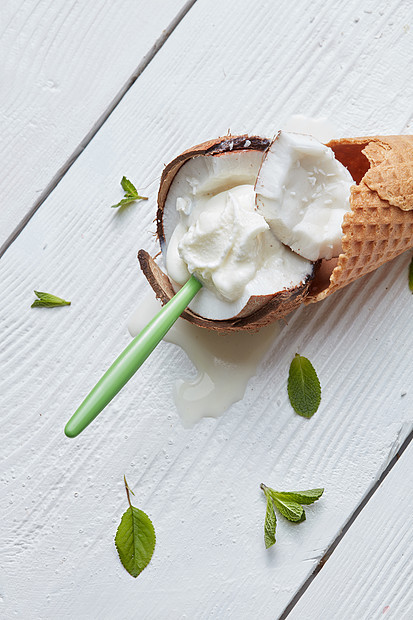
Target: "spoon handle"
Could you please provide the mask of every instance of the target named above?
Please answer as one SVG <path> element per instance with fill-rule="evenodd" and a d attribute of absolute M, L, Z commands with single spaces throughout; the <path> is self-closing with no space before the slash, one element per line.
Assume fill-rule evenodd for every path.
<path fill-rule="evenodd" d="M 203 285 L 193 275 L 191 277 L 177 293 L 130 343 L 114 362 L 87 396 L 67 423 L 65 429 L 65 434 L 69 437 L 73 438 L 86 428 L 114 397 L 129 380 L 140 367 L 176 321 L 187 306 Z"/>

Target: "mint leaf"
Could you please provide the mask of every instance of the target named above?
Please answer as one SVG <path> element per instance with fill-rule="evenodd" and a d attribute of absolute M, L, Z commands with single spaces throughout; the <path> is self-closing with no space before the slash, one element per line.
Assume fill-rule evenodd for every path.
<path fill-rule="evenodd" d="M 131 505 L 123 515 L 115 537 L 115 543 L 121 562 L 130 575 L 136 578 L 141 573 L 151 560 L 155 546 L 156 538 L 153 525 L 147 514 Z"/>
<path fill-rule="evenodd" d="M 115 205 L 112 205 L 111 208 L 117 208 L 125 206 L 134 202 L 138 199 L 134 197 L 125 197 Z"/>
<path fill-rule="evenodd" d="M 264 536 L 265 546 L 267 549 L 273 545 L 276 541 L 275 535 L 276 527 L 276 517 L 274 508 L 272 500 L 270 496 L 267 496 L 267 504 L 265 521 L 264 528 Z"/>
<path fill-rule="evenodd" d="M 276 492 L 277 498 L 284 500 L 296 502 L 300 504 L 308 505 L 313 503 L 319 499 L 324 491 L 323 487 L 316 489 L 312 489 L 304 491 L 280 492 Z"/>
<path fill-rule="evenodd" d="M 121 180 L 121 185 L 125 192 L 126 193 L 137 196 L 138 195 L 138 191 L 137 190 L 130 180 L 128 180 L 124 175 Z"/>
<path fill-rule="evenodd" d="M 277 492 L 272 492 L 271 496 L 274 502 L 274 505 L 284 517 L 290 521 L 295 522 L 299 522 L 305 519 L 305 515 L 304 510 L 302 506 L 296 502 L 289 500 L 279 498 Z M 304 512 L 304 518 L 302 517 Z"/>
<path fill-rule="evenodd" d="M 273 503 L 271 495 L 271 489 L 267 487 L 263 484 L 261 484 L 260 487 L 264 492 L 267 499 L 266 515 L 265 519 L 264 530 L 264 537 L 265 545 L 267 549 L 273 545 L 276 541 L 275 537 L 276 525 L 277 520 Z"/>
<path fill-rule="evenodd" d="M 39 298 L 32 303 L 31 307 L 55 307 L 62 306 L 71 305 L 71 302 L 63 299 L 59 297 L 44 292 L 34 291 L 35 295 Z"/>
<path fill-rule="evenodd" d="M 272 546 L 275 542 L 276 515 L 274 511 L 278 510 L 287 520 L 297 523 L 303 522 L 307 517 L 303 508 L 300 504 L 310 504 L 317 500 L 323 493 L 324 489 L 319 488 L 296 492 L 279 492 L 261 483 L 260 487 L 264 492 L 267 499 L 267 504 L 264 528 L 264 537 L 266 548 Z"/>
<path fill-rule="evenodd" d="M 141 510 L 131 505 L 130 494 L 132 492 L 128 486 L 125 478 L 124 478 L 129 507 L 123 515 L 115 537 L 115 543 L 121 562 L 130 575 L 136 578 L 144 569 L 149 563 L 153 554 L 156 542 L 156 537 L 154 527 L 149 517 Z"/>
<path fill-rule="evenodd" d="M 124 206 L 133 202 L 137 200 L 146 200 L 149 198 L 139 195 L 138 191 L 131 181 L 124 176 L 123 176 L 121 180 L 121 185 L 125 192 L 124 197 L 121 201 L 116 204 L 112 205 L 111 208 L 118 208 Z"/>
<path fill-rule="evenodd" d="M 409 286 L 410 291 L 413 293 L 413 256 L 409 266 L 408 280 Z"/>
<path fill-rule="evenodd" d="M 288 384 L 288 394 L 290 402 L 296 413 L 304 417 L 309 418 L 317 411 L 321 400 L 321 390 L 320 383 L 315 370 L 310 361 L 297 353 L 291 363 L 289 371 Z"/>

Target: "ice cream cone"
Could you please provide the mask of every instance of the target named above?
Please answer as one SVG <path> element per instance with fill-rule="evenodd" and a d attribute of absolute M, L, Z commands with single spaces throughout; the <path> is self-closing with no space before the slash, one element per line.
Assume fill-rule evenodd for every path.
<path fill-rule="evenodd" d="M 284 317 L 303 303 L 314 303 L 320 301 L 360 277 L 372 271 L 413 247 L 413 136 L 375 136 L 335 140 L 329 143 L 337 158 L 350 172 L 356 184 L 351 189 L 350 204 L 352 209 L 344 216 L 341 254 L 337 258 L 315 263 L 315 277 L 307 280 L 302 286 L 271 295 L 252 297 L 239 315 L 226 320 L 213 320 L 202 317 L 187 309 L 182 316 L 197 325 L 225 333 L 242 330 L 254 331 L 265 325 Z M 191 148 L 168 165 L 163 172 L 158 198 L 157 227 L 158 237 L 162 248 L 165 241 L 163 226 L 163 210 L 168 190 L 178 170 L 189 158 L 205 155 L 218 155 L 228 149 L 245 149 L 246 142 L 258 150 L 266 149 L 270 141 L 261 138 L 244 136 L 227 136 Z M 174 290 L 168 277 L 143 249 L 138 255 L 141 268 L 157 297 L 164 305 L 174 294 Z"/>
<path fill-rule="evenodd" d="M 321 300 L 360 277 L 368 273 L 413 247 L 413 136 L 379 136 L 371 137 L 336 140 L 329 143 L 339 161 L 347 167 L 357 183 L 351 190 L 350 204 L 352 209 L 345 215 L 343 223 L 342 252 L 339 257 L 331 262 L 333 270 L 329 269 L 328 264 L 322 267 L 312 284 L 304 303 L 313 303 Z"/>

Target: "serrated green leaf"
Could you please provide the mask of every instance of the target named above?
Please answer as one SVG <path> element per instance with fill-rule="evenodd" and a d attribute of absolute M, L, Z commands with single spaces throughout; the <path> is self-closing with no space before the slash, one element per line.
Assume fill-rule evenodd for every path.
<path fill-rule="evenodd" d="M 282 492 L 274 491 L 274 495 L 278 498 L 299 503 L 308 505 L 313 503 L 319 499 L 322 495 L 324 491 L 324 488 L 318 488 L 302 491 Z"/>
<path fill-rule="evenodd" d="M 410 291 L 413 293 L 413 256 L 409 266 L 408 280 L 409 286 Z"/>
<path fill-rule="evenodd" d="M 136 198 L 134 197 L 127 197 L 125 198 L 124 198 L 116 204 L 112 205 L 111 204 L 111 208 L 118 208 L 130 204 L 136 200 Z"/>
<path fill-rule="evenodd" d="M 34 291 L 35 295 L 39 298 L 32 303 L 31 307 L 55 307 L 71 305 L 71 302 L 63 299 L 54 295 L 47 293 L 38 291 Z"/>
<path fill-rule="evenodd" d="M 276 527 L 276 517 L 272 500 L 270 496 L 266 494 L 267 500 L 267 504 L 265 520 L 264 529 L 264 536 L 265 546 L 267 549 L 273 545 L 276 541 L 275 535 Z"/>
<path fill-rule="evenodd" d="M 131 195 L 132 196 L 137 196 L 138 192 L 133 183 L 124 176 L 123 176 L 121 180 L 121 185 L 125 192 L 126 193 Z"/>
<path fill-rule="evenodd" d="M 156 540 L 155 531 L 151 520 L 144 512 L 131 505 L 123 515 L 115 537 L 115 543 L 121 562 L 130 575 L 136 578 L 141 573 L 151 560 L 154 551 Z"/>
<path fill-rule="evenodd" d="M 302 515 L 300 519 L 294 523 L 300 523 L 306 520 L 306 514 L 304 508 L 302 514 Z"/>
<path fill-rule="evenodd" d="M 117 208 L 125 206 L 137 200 L 148 200 L 148 198 L 143 196 L 139 195 L 138 191 L 130 180 L 129 181 L 124 175 L 121 180 L 121 185 L 125 192 L 124 198 L 119 202 L 117 204 L 111 205 L 111 208 Z"/>
<path fill-rule="evenodd" d="M 304 357 L 296 354 L 290 366 L 288 381 L 288 394 L 290 402 L 296 413 L 304 417 L 309 418 L 317 411 L 321 400 L 321 390 L 320 383 L 315 370 L 310 361 Z"/>
<path fill-rule="evenodd" d="M 286 518 L 290 521 L 295 522 L 299 522 L 305 519 L 305 515 L 304 510 L 302 506 L 296 502 L 284 499 L 278 498 L 276 493 L 271 493 L 275 508 Z"/>

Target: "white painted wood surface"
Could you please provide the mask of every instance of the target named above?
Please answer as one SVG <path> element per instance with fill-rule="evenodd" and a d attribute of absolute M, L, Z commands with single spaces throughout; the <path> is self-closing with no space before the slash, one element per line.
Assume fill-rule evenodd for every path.
<path fill-rule="evenodd" d="M 0 143 L 2 207 L 0 211 L 0 247 L 40 197 L 54 177 L 58 176 L 67 161 L 130 79 L 147 53 L 185 4 L 185 0 L 110 0 L 52 0 L 3 0 L 0 5 Z"/>
<path fill-rule="evenodd" d="M 413 574 L 411 568 L 413 553 L 413 543 L 411 517 L 411 492 L 413 484 L 413 446 L 410 445 L 364 509 L 325 566 L 298 603 L 289 617 L 291 620 L 329 618 L 353 618 L 373 620 L 377 618 L 406 619 L 413 617 Z"/>
<path fill-rule="evenodd" d="M 6 511 L 2 522 L 2 604 L 6 618 L 149 618 L 273 618 L 281 614 L 413 427 L 413 394 L 409 389 L 413 354 L 410 340 L 411 296 L 406 285 L 407 254 L 316 307 L 303 308 L 290 317 L 243 399 L 219 420 L 204 420 L 192 430 L 183 429 L 172 404 L 172 382 L 190 367 L 181 351 L 163 344 L 105 412 L 76 440 L 68 441 L 62 427 L 85 394 L 128 341 L 125 320 L 148 288 L 137 267 L 136 252 L 140 247 L 156 252 L 153 227 L 157 183 L 163 164 L 185 147 L 228 130 L 272 134 L 293 113 L 330 117 L 343 135 L 410 131 L 413 76 L 409 2 L 312 2 L 250 3 L 199 0 L 1 260 L 1 346 L 3 430 L 0 502 Z M 113 543 L 116 526 L 126 505 L 122 480 L 124 472 L 136 494 L 136 503 L 154 519 L 158 545 L 150 565 L 135 582 L 120 566 Z M 276 547 L 266 552 L 261 538 L 265 508 L 259 482 L 285 488 L 326 486 L 325 497 L 307 511 L 308 521 L 297 526 L 280 521 Z M 296 350 L 312 359 L 323 385 L 323 406 L 312 420 L 303 420 L 291 412 L 285 389 L 289 363 Z M 108 208 L 121 194 L 118 182 L 125 173 L 150 195 L 150 201 L 119 213 Z M 73 306 L 52 311 L 30 309 L 33 288 L 48 290 L 72 300 Z"/>

